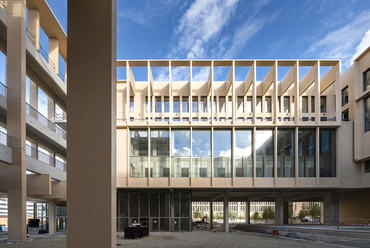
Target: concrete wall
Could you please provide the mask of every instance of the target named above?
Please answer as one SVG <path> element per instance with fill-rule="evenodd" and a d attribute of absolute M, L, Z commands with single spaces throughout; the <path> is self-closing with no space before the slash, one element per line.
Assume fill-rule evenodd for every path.
<path fill-rule="evenodd" d="M 352 192 L 345 194 L 340 194 L 339 199 L 339 218 L 350 219 L 355 218 L 370 219 L 370 188 L 365 190 L 356 192 Z M 350 224 L 366 224 L 367 221 L 355 220 L 340 220 L 339 223 Z M 370 223 L 368 219 L 367 223 Z"/>

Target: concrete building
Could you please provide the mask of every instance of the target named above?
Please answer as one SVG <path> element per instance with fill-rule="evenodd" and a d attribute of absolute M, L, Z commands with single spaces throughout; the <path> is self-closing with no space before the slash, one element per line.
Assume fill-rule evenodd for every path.
<path fill-rule="evenodd" d="M 341 74 L 341 60 L 120 60 L 116 61 L 116 13 L 115 0 L 103 4 L 92 1 L 68 1 L 68 50 L 66 35 L 45 0 L 35 1 L 9 1 L 0 7 L 0 49 L 6 56 L 6 82 L 0 86 L 0 122 L 7 132 L 0 135 L 0 191 L 8 200 L 9 240 L 24 240 L 26 236 L 26 200 L 37 201 L 35 217 L 44 218 L 50 233 L 66 228 L 66 204 L 68 208 L 68 247 L 80 247 L 81 243 L 103 247 L 115 247 L 115 231 L 122 231 L 128 223 L 140 222 L 149 226 L 151 231 L 191 231 L 192 202 L 223 202 L 225 231 L 228 231 L 229 202 L 242 202 L 248 212 L 253 202 L 274 202 L 276 214 L 275 223 L 279 225 L 287 223 L 288 202 L 322 202 L 325 223 L 340 222 L 352 224 L 351 218 L 369 218 L 370 168 L 370 47 L 356 59 L 353 66 Z M 38 108 L 38 93 L 40 89 L 48 96 L 47 116 L 41 114 Z M 49 38 L 49 51 L 45 51 L 40 44 L 40 27 Z M 66 126 L 67 100 L 67 70 L 60 72 L 59 68 L 62 63 L 66 69 L 68 51 L 68 104 L 73 107 L 68 109 L 68 122 Z M 116 80 L 116 66 L 126 68 L 126 78 Z M 193 76 L 199 70 L 207 71 L 207 77 L 202 81 L 196 81 Z M 166 72 L 167 81 L 157 81 L 155 70 Z M 137 67 L 146 74 L 144 81 L 135 80 Z M 214 79 L 221 67 L 229 71 L 221 80 Z M 66 182 L 67 135 L 68 124 L 68 185 Z M 236 71 L 244 71 L 244 80 L 235 80 Z M 28 103 L 26 97 L 26 86 L 27 76 L 30 80 Z M 258 78 L 260 70 L 267 71 L 263 78 Z M 104 220 L 94 229 L 97 217 Z M 100 118 L 92 122 L 92 116 Z M 101 38 L 95 39 L 98 32 Z"/>

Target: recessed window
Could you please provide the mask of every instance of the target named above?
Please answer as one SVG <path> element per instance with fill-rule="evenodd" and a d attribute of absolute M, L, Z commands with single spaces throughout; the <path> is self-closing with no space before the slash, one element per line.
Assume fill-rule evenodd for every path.
<path fill-rule="evenodd" d="M 182 112 L 184 113 L 188 113 L 189 111 L 189 104 L 188 100 L 189 101 L 187 96 L 183 96 L 182 99 Z"/>
<path fill-rule="evenodd" d="M 349 109 L 347 109 L 343 111 L 342 114 L 342 121 L 349 121 Z"/>
<path fill-rule="evenodd" d="M 365 133 L 369 131 L 370 131 L 370 97 L 367 97 L 364 101 L 364 111 L 365 127 Z"/>
<path fill-rule="evenodd" d="M 247 111 L 248 113 L 252 113 L 253 112 L 252 97 L 253 96 L 247 96 Z"/>
<path fill-rule="evenodd" d="M 207 96 L 201 96 L 200 108 L 202 113 L 206 113 L 207 111 Z"/>
<path fill-rule="evenodd" d="M 198 96 L 193 96 L 192 99 L 192 112 L 194 113 L 198 113 Z"/>
<path fill-rule="evenodd" d="M 155 111 L 156 113 L 160 113 L 162 112 L 161 109 L 161 97 L 155 97 Z"/>
<path fill-rule="evenodd" d="M 370 160 L 366 160 L 368 161 L 365 161 L 365 173 L 370 173 Z"/>
<path fill-rule="evenodd" d="M 225 113 L 226 104 L 225 103 L 225 97 L 223 96 L 219 96 L 219 113 Z"/>
<path fill-rule="evenodd" d="M 364 91 L 368 90 L 369 88 L 370 90 L 370 68 L 365 72 L 364 73 Z"/>
<path fill-rule="evenodd" d="M 237 109 L 238 113 L 243 113 L 244 111 L 244 97 L 242 96 L 238 96 L 237 99 Z"/>
<path fill-rule="evenodd" d="M 173 113 L 179 113 L 180 111 L 180 100 L 178 96 L 177 97 L 173 97 Z"/>
<path fill-rule="evenodd" d="M 326 96 L 321 96 L 320 99 L 320 105 L 321 113 L 326 113 Z"/>
<path fill-rule="evenodd" d="M 134 111 L 134 98 L 132 95 L 130 98 L 130 113 L 133 113 Z"/>
<path fill-rule="evenodd" d="M 271 96 L 266 96 L 265 99 L 265 112 L 267 113 L 271 113 Z"/>
<path fill-rule="evenodd" d="M 348 102 L 348 86 L 347 86 L 343 89 L 342 90 L 342 106 L 346 105 Z"/>
<path fill-rule="evenodd" d="M 311 113 L 315 113 L 315 97 L 313 96 L 311 96 Z"/>
<path fill-rule="evenodd" d="M 288 96 L 284 96 L 284 113 L 289 113 L 290 111 L 290 97 Z"/>
<path fill-rule="evenodd" d="M 232 113 L 232 96 L 228 96 L 228 108 L 227 112 L 230 113 Z"/>
<path fill-rule="evenodd" d="M 167 96 L 166 96 L 164 98 L 164 112 L 167 113 L 169 112 L 169 103 L 170 105 L 169 101 L 169 97 Z"/>
<path fill-rule="evenodd" d="M 256 99 L 256 111 L 257 113 L 261 113 L 262 111 L 262 96 L 257 96 Z"/>
<path fill-rule="evenodd" d="M 302 113 L 308 113 L 308 96 L 302 96 Z"/>

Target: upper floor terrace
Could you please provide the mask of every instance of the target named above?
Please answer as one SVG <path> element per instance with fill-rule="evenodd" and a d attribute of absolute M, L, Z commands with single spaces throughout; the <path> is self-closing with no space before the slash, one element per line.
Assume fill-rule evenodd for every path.
<path fill-rule="evenodd" d="M 123 72 L 124 78 L 117 79 L 117 126 L 135 126 L 158 125 L 185 126 L 189 125 L 238 126 L 250 125 L 267 126 L 274 125 L 339 126 L 341 122 L 341 76 L 339 60 L 149 60 L 118 60 L 117 65 L 117 70 Z"/>

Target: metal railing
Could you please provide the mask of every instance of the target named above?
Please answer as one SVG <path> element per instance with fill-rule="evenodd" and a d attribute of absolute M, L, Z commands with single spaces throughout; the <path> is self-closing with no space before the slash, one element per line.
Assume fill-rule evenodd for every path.
<path fill-rule="evenodd" d="M 39 43 L 39 49 L 36 50 L 42 55 L 42 57 L 46 60 L 44 61 L 48 62 L 51 67 L 55 70 L 55 64 L 50 58 L 48 54 L 42 47 L 41 43 Z M 26 36 L 28 39 L 33 45 L 34 47 L 36 44 L 36 36 L 31 33 L 28 29 L 27 27 L 26 29 Z M 64 83 L 66 83 L 65 74 L 59 71 L 57 74 Z M 1 5 L 1 1 L 0 3 Z"/>
<path fill-rule="evenodd" d="M 64 163 L 49 155 L 31 146 L 26 144 L 26 155 L 38 160 L 49 165 L 61 170 L 64 171 L 66 170 L 66 163 Z"/>
<path fill-rule="evenodd" d="M 7 1 L 3 0 L 4 1 L 0 1 L 0 6 L 4 9 L 6 9 L 7 5 Z"/>
<path fill-rule="evenodd" d="M 26 104 L 26 112 L 36 119 L 41 123 L 49 128 L 49 129 L 53 131 L 59 136 L 66 140 L 67 136 L 67 133 L 62 129 L 54 123 L 37 111 L 37 110 L 27 103 Z"/>
<path fill-rule="evenodd" d="M 55 120 L 62 121 L 66 121 L 67 119 L 67 115 L 65 113 L 61 114 L 55 113 Z"/>
<path fill-rule="evenodd" d="M 35 46 L 36 42 L 36 38 L 28 29 L 27 27 L 26 29 L 26 35 L 30 42 Z"/>
<path fill-rule="evenodd" d="M 5 97 L 7 97 L 7 86 L 1 82 L 0 83 L 0 94 L 4 96 Z"/>
<path fill-rule="evenodd" d="M 55 65 L 53 61 L 51 60 L 45 50 L 44 51 L 41 44 L 39 44 L 39 50 L 38 50 L 39 52 L 49 64 L 53 69 L 54 71 L 55 69 Z"/>
<path fill-rule="evenodd" d="M 0 132 L 0 143 L 6 146 L 11 147 L 11 136 L 10 136 L 7 134 L 1 131 Z"/>

